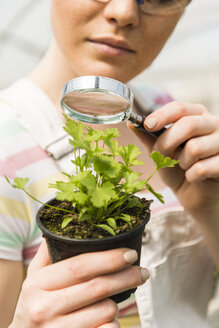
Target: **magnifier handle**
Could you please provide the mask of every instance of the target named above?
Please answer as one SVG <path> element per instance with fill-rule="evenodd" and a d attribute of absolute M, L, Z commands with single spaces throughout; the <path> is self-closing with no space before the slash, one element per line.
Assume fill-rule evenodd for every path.
<path fill-rule="evenodd" d="M 147 116 L 142 116 L 132 112 L 130 115 L 129 120 L 130 121 L 131 121 L 136 128 L 151 136 L 156 137 L 160 136 L 166 129 L 165 127 L 157 131 L 152 132 L 148 130 L 145 128 L 143 123 L 146 117 Z"/>
<path fill-rule="evenodd" d="M 136 128 L 143 132 L 156 138 L 160 136 L 167 128 L 163 127 L 163 128 L 157 131 L 152 132 L 145 129 L 144 125 L 143 123 L 146 117 L 147 116 L 143 116 L 137 115 L 138 114 L 132 112 L 130 115 L 129 120 L 130 121 L 131 121 Z M 185 146 L 186 141 L 179 145 L 180 150 L 181 149 Z"/>

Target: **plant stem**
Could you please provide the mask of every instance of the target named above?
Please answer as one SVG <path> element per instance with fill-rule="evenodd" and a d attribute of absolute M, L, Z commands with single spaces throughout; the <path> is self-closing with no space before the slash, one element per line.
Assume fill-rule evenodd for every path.
<path fill-rule="evenodd" d="M 76 163 L 76 148 L 74 145 L 73 149 L 74 147 L 74 157 Z M 77 163 L 75 166 L 76 168 L 76 173 L 78 173 L 79 172 Z"/>
<path fill-rule="evenodd" d="M 150 180 L 157 171 L 157 167 L 148 178 L 147 177 L 146 183 Z"/>
<path fill-rule="evenodd" d="M 98 208 L 97 215 L 96 219 L 97 219 L 98 222 L 102 220 L 99 218 L 102 218 L 103 212 L 103 208 Z"/>
<path fill-rule="evenodd" d="M 48 207 L 61 211 L 67 212 L 72 214 L 73 213 L 75 212 L 69 210 L 56 207 L 42 202 L 30 194 L 24 189 L 22 190 L 31 198 L 35 201 L 36 201 L 41 204 Z"/>
<path fill-rule="evenodd" d="M 125 201 L 129 199 L 132 195 L 128 195 L 126 194 L 123 196 L 117 201 L 113 204 L 112 205 L 110 209 L 109 207 L 109 211 L 105 213 L 104 217 L 106 217 L 114 211 L 116 207 L 118 207 L 122 205 Z"/>
<path fill-rule="evenodd" d="M 134 195 L 130 194 L 132 195 L 127 195 L 124 200 L 122 204 L 120 206 L 124 204 L 123 203 L 132 197 Z M 120 209 L 120 211 L 115 214 L 117 215 L 124 211 L 128 206 L 128 205 Z"/>

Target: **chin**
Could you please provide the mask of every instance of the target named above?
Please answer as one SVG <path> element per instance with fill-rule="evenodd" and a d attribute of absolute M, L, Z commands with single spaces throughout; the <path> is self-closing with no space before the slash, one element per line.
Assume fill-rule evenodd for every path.
<path fill-rule="evenodd" d="M 98 63 L 100 64 L 92 65 L 87 69 L 85 71 L 84 69 L 80 71 L 80 76 L 90 75 L 103 76 L 118 80 L 124 83 L 125 83 L 132 79 L 138 73 L 134 74 L 131 74 L 130 70 L 129 72 L 129 68 L 122 69 L 117 67 L 112 67 L 112 65 L 108 65 L 104 63 Z"/>

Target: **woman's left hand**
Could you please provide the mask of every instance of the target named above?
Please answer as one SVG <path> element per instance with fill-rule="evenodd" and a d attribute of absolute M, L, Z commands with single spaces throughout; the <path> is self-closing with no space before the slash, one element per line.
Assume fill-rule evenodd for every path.
<path fill-rule="evenodd" d="M 160 173 L 164 182 L 172 189 L 183 206 L 191 215 L 199 221 L 206 220 L 211 217 L 214 218 L 219 216 L 219 118 L 209 113 L 207 109 L 202 105 L 174 101 L 169 103 L 147 117 L 144 123 L 147 130 L 153 131 L 157 131 L 170 124 L 173 124 L 156 139 L 141 132 L 129 124 L 129 126 L 147 147 L 149 152 L 156 150 L 165 155 L 181 161 L 177 167 L 169 169 L 162 169 Z M 184 147 L 179 146 L 185 143 Z"/>

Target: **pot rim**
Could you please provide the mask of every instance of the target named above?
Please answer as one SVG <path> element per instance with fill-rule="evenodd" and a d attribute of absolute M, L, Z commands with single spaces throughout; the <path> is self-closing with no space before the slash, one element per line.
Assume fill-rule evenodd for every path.
<path fill-rule="evenodd" d="M 130 235 L 134 235 L 138 233 L 149 221 L 151 212 L 146 213 L 146 216 L 144 221 L 139 225 L 135 227 L 131 230 L 114 236 L 112 236 L 101 238 L 97 238 L 79 239 L 62 236 L 56 234 L 45 227 L 42 223 L 38 214 L 41 209 L 45 207 L 45 205 L 42 205 L 38 210 L 36 216 L 36 220 L 38 227 L 42 230 L 43 234 L 51 237 L 57 240 L 63 241 L 74 242 L 86 243 L 90 242 L 95 243 L 99 243 L 108 241 L 110 242 L 115 240 L 119 238 L 121 239 L 126 238 Z M 49 203 L 52 202 L 52 201 L 57 198 L 53 198 L 47 202 L 45 203 Z"/>

